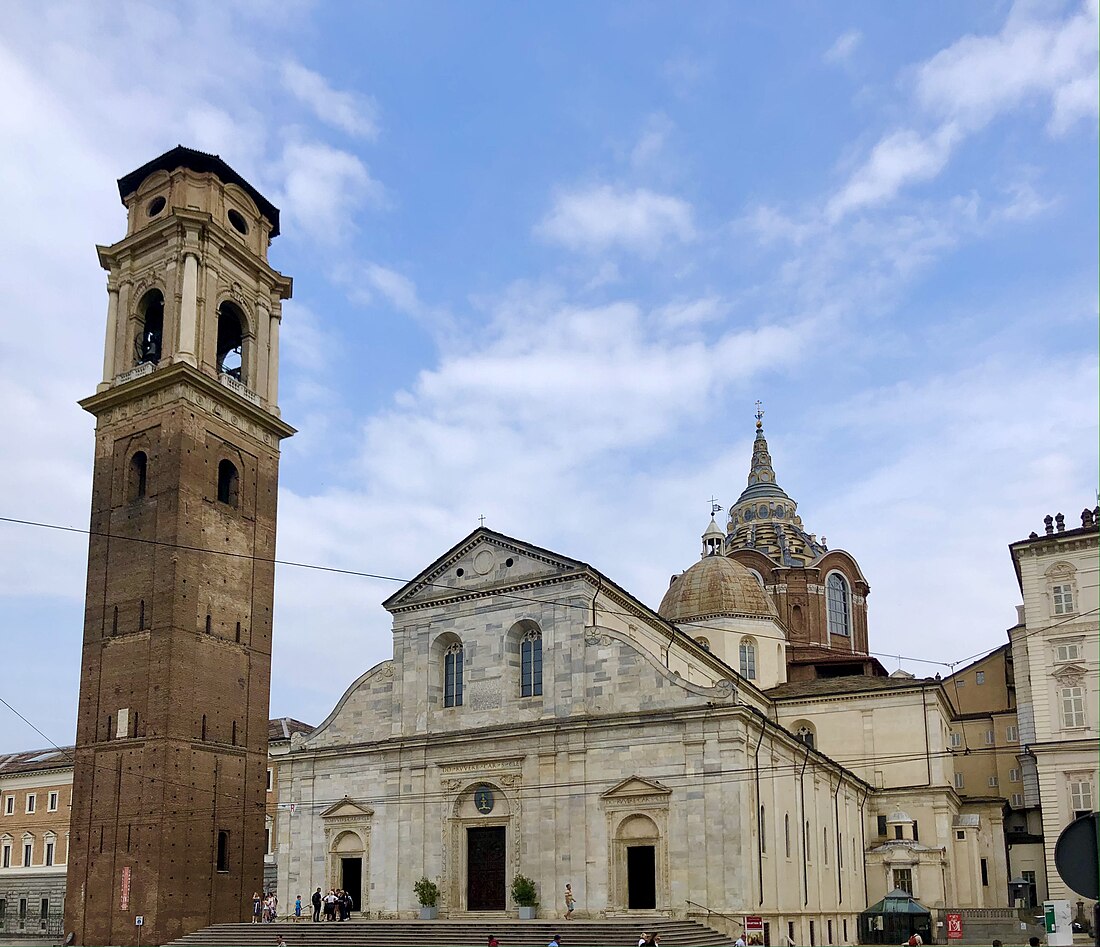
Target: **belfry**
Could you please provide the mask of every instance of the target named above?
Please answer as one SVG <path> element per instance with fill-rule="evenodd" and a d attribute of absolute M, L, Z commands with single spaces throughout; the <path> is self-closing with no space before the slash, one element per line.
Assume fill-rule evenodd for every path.
<path fill-rule="evenodd" d="M 66 929 L 81 944 L 162 944 L 210 924 L 244 919 L 250 894 L 262 884 L 277 485 L 280 441 L 295 431 L 280 418 L 277 402 L 281 302 L 291 296 L 291 282 L 267 262 L 268 242 L 279 234 L 279 211 L 219 157 L 178 146 L 118 181 L 127 216 L 126 236 L 97 254 L 108 275 L 108 308 L 102 382 L 81 405 L 96 417 L 90 544 L 72 805 Z"/>

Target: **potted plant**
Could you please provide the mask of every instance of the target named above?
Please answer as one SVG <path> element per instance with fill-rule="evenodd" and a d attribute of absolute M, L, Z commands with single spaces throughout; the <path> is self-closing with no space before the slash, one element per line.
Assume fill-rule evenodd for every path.
<path fill-rule="evenodd" d="M 435 920 L 438 916 L 438 901 L 440 892 L 437 884 L 424 876 L 414 884 L 414 890 L 420 905 L 420 920 Z"/>
<path fill-rule="evenodd" d="M 519 919 L 534 919 L 537 914 L 538 900 L 536 887 L 533 879 L 521 874 L 517 874 L 512 881 L 511 890 L 512 898 L 519 907 Z"/>

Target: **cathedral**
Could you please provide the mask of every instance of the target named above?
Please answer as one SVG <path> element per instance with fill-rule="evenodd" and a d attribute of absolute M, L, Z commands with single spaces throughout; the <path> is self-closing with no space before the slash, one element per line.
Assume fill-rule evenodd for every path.
<path fill-rule="evenodd" d="M 295 736 L 280 771 L 279 879 L 282 900 L 330 886 L 350 890 L 359 910 L 378 917 L 413 917 L 418 907 L 413 885 L 423 876 L 437 883 L 444 916 L 502 916 L 511 911 L 510 884 L 518 874 L 534 879 L 546 913 L 559 913 L 566 883 L 578 898 L 578 915 L 759 916 L 768 942 L 841 943 L 854 941 L 859 911 L 899 887 L 931 907 L 1004 905 L 1008 882 L 1000 799 L 962 798 L 954 791 L 950 741 L 952 710 L 939 680 L 888 674 L 868 652 L 867 582 L 855 558 L 805 530 L 794 500 L 778 485 L 759 413 L 748 481 L 722 529 L 713 518 L 702 537 L 701 558 L 672 580 L 656 611 L 590 564 L 482 527 L 448 550 L 383 603 L 393 617 L 393 658 L 365 671 L 312 734 Z"/>

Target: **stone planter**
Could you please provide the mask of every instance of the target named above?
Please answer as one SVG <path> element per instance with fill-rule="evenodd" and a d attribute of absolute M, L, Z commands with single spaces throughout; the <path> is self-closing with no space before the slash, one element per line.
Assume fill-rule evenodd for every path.
<path fill-rule="evenodd" d="M 435 905 L 430 906 L 420 905 L 420 920 L 434 920 L 438 918 L 438 907 Z"/>
<path fill-rule="evenodd" d="M 518 910 L 519 914 L 518 915 L 520 920 L 532 920 L 537 918 L 537 906 L 519 906 Z"/>

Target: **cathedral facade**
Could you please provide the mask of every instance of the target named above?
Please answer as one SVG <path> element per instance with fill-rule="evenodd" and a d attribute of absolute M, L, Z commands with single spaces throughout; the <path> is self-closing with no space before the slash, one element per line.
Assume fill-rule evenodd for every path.
<path fill-rule="evenodd" d="M 560 913 L 566 883 L 578 898 L 578 915 L 761 916 L 770 942 L 841 943 L 854 941 L 858 912 L 897 886 L 931 906 L 998 906 L 1007 903 L 1007 884 L 1000 800 L 964 800 L 955 792 L 949 740 L 952 711 L 939 681 L 889 676 L 867 652 L 866 604 L 869 588 L 854 558 L 804 531 L 793 501 L 777 486 L 759 420 L 749 481 L 723 532 L 712 519 L 699 561 L 674 579 L 656 611 L 590 565 L 484 528 L 472 532 L 384 603 L 393 617 L 393 658 L 363 673 L 314 733 L 295 737 L 281 765 L 279 875 L 282 900 L 330 886 L 350 890 L 358 910 L 380 917 L 414 916 L 418 906 L 412 885 L 423 876 L 438 883 L 445 916 L 504 915 L 513 910 L 510 883 L 520 873 L 535 880 L 545 913 Z"/>

